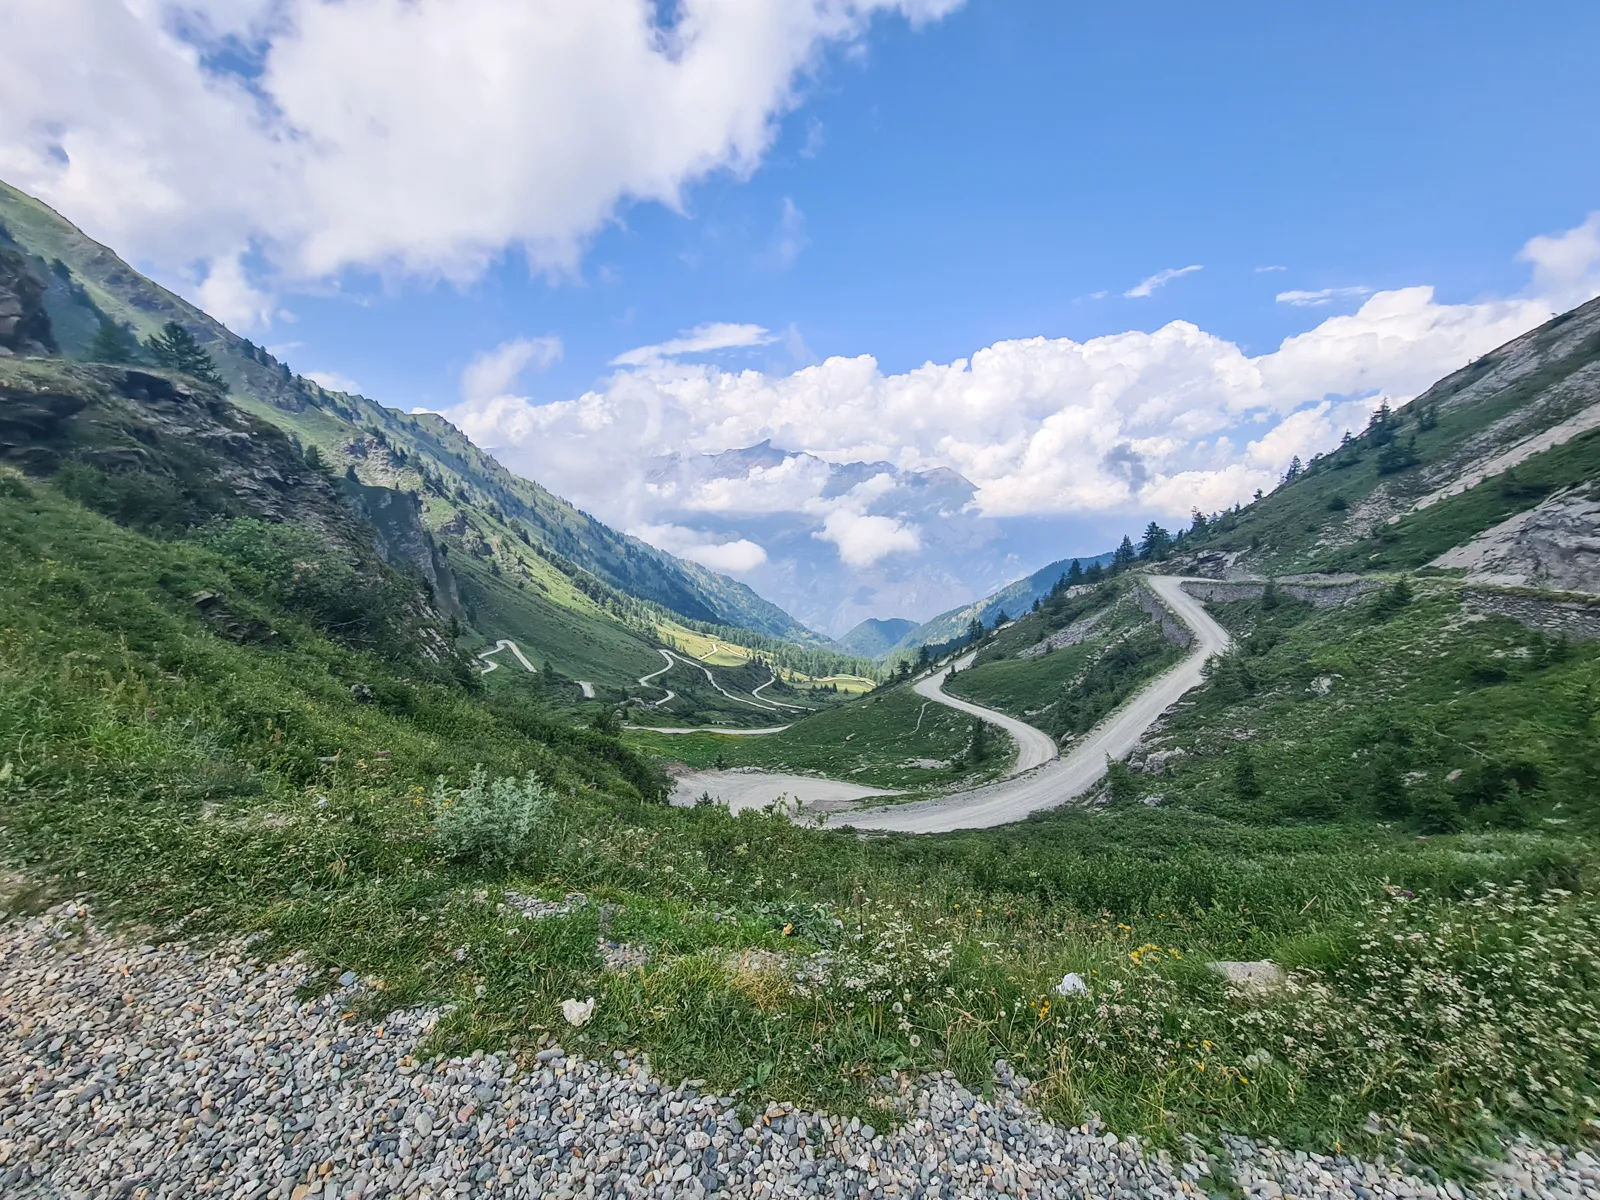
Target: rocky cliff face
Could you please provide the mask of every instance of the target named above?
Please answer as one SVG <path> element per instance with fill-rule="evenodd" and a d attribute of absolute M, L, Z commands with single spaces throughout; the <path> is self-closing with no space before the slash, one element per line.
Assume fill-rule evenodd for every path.
<path fill-rule="evenodd" d="M 446 559 L 428 533 L 421 520 L 421 502 L 410 493 L 389 488 L 369 486 L 347 478 L 342 485 L 352 511 L 373 528 L 375 547 L 385 562 L 395 569 L 414 573 L 424 581 L 436 608 L 446 615 L 460 615 L 463 607 L 455 579 Z"/>
<path fill-rule="evenodd" d="M 1600 486 L 1571 489 L 1551 496 L 1531 510 L 1516 515 L 1435 559 L 1431 566 L 1466 570 L 1469 581 L 1484 583 L 1600 594 Z"/>
<path fill-rule="evenodd" d="M 168 536 L 182 536 L 215 520 L 246 517 L 313 532 L 332 559 L 342 564 L 361 586 L 386 587 L 399 598 L 403 639 L 413 641 L 430 661 L 444 662 L 456 653 L 441 632 L 445 617 L 461 611 L 456 586 L 421 523 L 417 498 L 410 494 L 333 478 L 324 468 L 311 464 L 288 436 L 192 381 L 138 368 L 81 365 L 59 359 L 15 358 L 0 360 L 0 462 L 36 477 L 52 477 L 78 501 L 120 523 Z M 418 582 L 396 580 L 386 567 Z"/>
<path fill-rule="evenodd" d="M 0 357 L 53 354 L 58 349 L 44 304 L 44 287 L 30 272 L 22 256 L 0 245 Z"/>

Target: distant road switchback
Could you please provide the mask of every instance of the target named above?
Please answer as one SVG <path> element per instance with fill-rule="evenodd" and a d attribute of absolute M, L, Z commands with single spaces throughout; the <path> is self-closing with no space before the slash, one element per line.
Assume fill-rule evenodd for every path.
<path fill-rule="evenodd" d="M 1201 682 L 1205 661 L 1230 647 L 1230 635 L 1206 612 L 1201 602 L 1183 590 L 1184 577 L 1150 576 L 1145 580 L 1166 606 L 1196 636 L 1192 651 L 1184 660 L 1154 680 L 1092 730 L 1063 759 L 1049 735 L 1011 717 L 956 698 L 942 691 L 948 669 L 915 685 L 921 695 L 1004 728 L 1019 744 L 1018 762 L 1006 779 L 978 788 L 924 801 L 829 813 L 829 823 L 865 830 L 928 833 L 991 827 L 1014 822 L 1034 812 L 1064 804 L 1089 790 L 1105 773 L 1107 759 L 1122 759 L 1166 709 Z M 970 656 L 954 665 L 960 667 L 971 662 Z"/>

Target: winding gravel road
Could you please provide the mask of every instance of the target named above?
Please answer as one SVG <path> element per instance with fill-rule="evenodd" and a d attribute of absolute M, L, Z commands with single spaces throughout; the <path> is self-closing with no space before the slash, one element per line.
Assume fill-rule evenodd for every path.
<path fill-rule="evenodd" d="M 501 639 L 492 648 L 478 653 L 476 657 L 482 665 L 480 669 L 481 673 L 486 674 L 499 668 L 502 664 L 492 660 L 492 656 L 503 650 L 509 650 L 529 673 L 536 673 L 536 669 L 523 653 L 515 642 L 507 639 Z"/>
<path fill-rule="evenodd" d="M 649 674 L 639 677 L 638 682 L 641 686 L 650 687 L 655 687 L 666 693 L 662 698 L 654 702 L 649 702 L 646 706 L 652 708 L 659 708 L 676 698 L 677 693 L 663 685 L 653 684 L 651 681 L 670 671 L 674 664 L 672 657 L 664 650 L 657 650 L 665 660 L 665 666 Z"/>
<path fill-rule="evenodd" d="M 1001 779 L 1010 779 L 1060 757 L 1058 747 L 1050 736 L 1019 720 L 950 695 L 943 691 L 943 685 L 951 672 L 965 669 L 971 665 L 976 654 L 968 654 L 944 670 L 930 675 L 914 685 L 914 691 L 929 700 L 967 713 L 1004 729 L 1018 745 L 1018 759 Z"/>
<path fill-rule="evenodd" d="M 1019 763 L 1009 777 L 984 787 L 929 800 L 831 814 L 830 823 L 865 830 L 929 833 L 996 826 L 1016 821 L 1034 812 L 1061 805 L 1090 789 L 1104 774 L 1107 760 L 1123 758 L 1164 711 L 1200 682 L 1205 661 L 1229 648 L 1231 637 L 1181 585 L 1194 581 L 1172 576 L 1150 576 L 1146 582 L 1175 616 L 1196 636 L 1192 651 L 1182 662 L 1154 680 L 1093 730 L 1063 759 L 1048 736 L 1017 720 L 945 694 L 942 688 L 946 672 L 920 682 L 915 688 L 922 696 L 1004 727 L 1019 744 Z"/>

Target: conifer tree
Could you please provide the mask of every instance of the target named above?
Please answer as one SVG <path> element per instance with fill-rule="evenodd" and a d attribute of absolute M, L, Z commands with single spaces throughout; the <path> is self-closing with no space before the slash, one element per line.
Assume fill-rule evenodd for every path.
<path fill-rule="evenodd" d="M 1144 532 L 1140 550 L 1141 557 L 1148 561 L 1162 561 L 1167 555 L 1171 546 L 1171 534 L 1156 522 L 1152 520 Z"/>
<path fill-rule="evenodd" d="M 988 739 L 986 723 L 981 720 L 975 720 L 971 727 L 971 741 L 968 754 L 970 762 L 975 765 L 982 763 L 988 757 Z"/>
<path fill-rule="evenodd" d="M 134 361 L 138 354 L 139 348 L 137 340 L 127 327 L 108 318 L 102 317 L 99 328 L 91 344 L 89 353 L 92 361 L 110 364 L 120 364 Z"/>
<path fill-rule="evenodd" d="M 228 386 L 219 373 L 212 357 L 187 329 L 176 321 L 168 321 L 160 333 L 149 338 L 145 344 L 149 356 L 160 366 L 186 374 L 203 383 L 224 391 Z"/>

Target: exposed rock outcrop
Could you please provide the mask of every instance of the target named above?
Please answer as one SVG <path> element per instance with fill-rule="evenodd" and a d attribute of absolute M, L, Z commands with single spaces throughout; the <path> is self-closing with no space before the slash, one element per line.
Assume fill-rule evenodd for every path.
<path fill-rule="evenodd" d="M 58 348 L 44 304 L 44 287 L 29 271 L 23 256 L 0 245 L 0 356 L 55 354 Z"/>
<path fill-rule="evenodd" d="M 1591 486 L 1558 492 L 1531 509 L 1510 518 L 1435 559 L 1431 566 L 1466 570 L 1468 581 L 1600 594 L 1600 491 Z"/>
<path fill-rule="evenodd" d="M 1093 614 L 1073 623 L 1035 644 L 1017 652 L 1017 659 L 1029 659 L 1056 650 L 1079 644 L 1091 636 L 1100 624 L 1105 614 L 1102 612 Z"/>
<path fill-rule="evenodd" d="M 347 478 L 343 484 L 351 509 L 371 525 L 375 533 L 375 548 L 390 567 L 418 574 L 427 584 L 436 608 L 446 615 L 459 615 L 463 610 L 456 582 L 447 560 L 421 523 L 421 500 L 413 494 L 389 488 L 369 486 Z"/>

